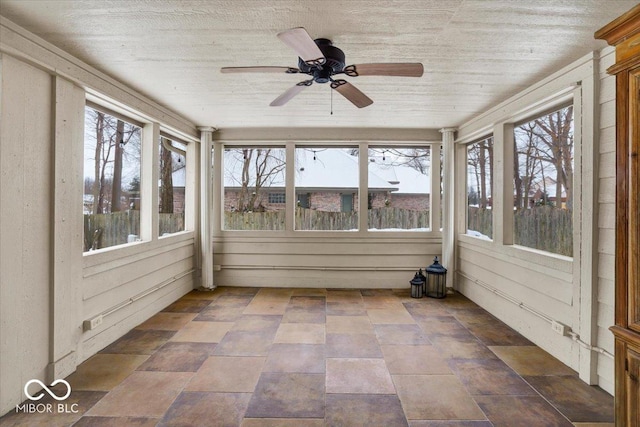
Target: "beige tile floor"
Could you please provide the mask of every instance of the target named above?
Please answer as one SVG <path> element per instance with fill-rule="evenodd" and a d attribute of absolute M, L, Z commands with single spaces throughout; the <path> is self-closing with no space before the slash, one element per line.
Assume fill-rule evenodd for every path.
<path fill-rule="evenodd" d="M 602 390 L 579 381 L 576 373 L 458 293 L 441 300 L 410 298 L 408 290 L 360 290 L 223 288 L 210 292 L 192 291 L 83 363 L 68 379 L 73 391 L 68 402 L 78 403 L 78 414 L 8 414 L 0 419 L 0 426 L 240 426 L 245 427 L 382 426 L 479 427 L 494 426 L 576 426 L 613 426 L 613 398 Z"/>

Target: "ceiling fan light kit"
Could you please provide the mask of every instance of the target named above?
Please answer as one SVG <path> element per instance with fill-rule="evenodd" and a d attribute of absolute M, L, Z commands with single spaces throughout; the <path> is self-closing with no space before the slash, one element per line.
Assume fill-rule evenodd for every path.
<path fill-rule="evenodd" d="M 296 84 L 270 103 L 270 106 L 280 106 L 284 105 L 304 89 L 315 82 L 321 84 L 330 83 L 330 87 L 335 90 L 360 109 L 374 103 L 371 99 L 349 82 L 343 79 L 334 79 L 333 76 L 343 74 L 349 77 L 368 76 L 422 77 L 424 69 L 422 63 L 381 63 L 361 64 L 345 66 L 345 53 L 334 45 L 331 40 L 324 38 L 312 39 L 304 28 L 298 27 L 278 33 L 277 37 L 294 50 L 298 55 L 298 68 L 274 66 L 222 67 L 221 73 L 265 73 L 306 74 L 313 77 Z"/>

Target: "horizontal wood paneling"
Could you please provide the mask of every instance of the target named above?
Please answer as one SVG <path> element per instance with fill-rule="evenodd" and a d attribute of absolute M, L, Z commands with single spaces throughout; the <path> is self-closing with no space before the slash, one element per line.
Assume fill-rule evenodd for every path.
<path fill-rule="evenodd" d="M 600 147 L 598 193 L 598 258 L 596 340 L 594 344 L 613 354 L 614 350 L 614 337 L 608 328 L 614 324 L 614 281 L 615 271 L 614 266 L 616 250 L 615 227 L 615 210 L 616 130 L 615 101 L 616 90 L 614 77 L 607 74 L 606 69 L 615 62 L 614 48 L 609 47 L 603 50 L 599 69 L 600 87 L 599 100 L 601 107 L 599 126 Z M 614 392 L 614 360 L 598 354 L 597 370 L 600 387 L 610 393 Z"/>
<path fill-rule="evenodd" d="M 214 238 L 214 265 L 221 269 L 214 274 L 215 283 L 219 285 L 254 286 L 258 283 L 262 286 L 284 286 L 361 287 L 388 287 L 395 288 L 407 286 L 415 271 L 432 263 L 435 255 L 440 256 L 441 246 L 439 239 L 366 239 L 354 237 L 296 239 L 286 238 L 272 241 L 256 238 Z"/>
<path fill-rule="evenodd" d="M 578 346 L 573 344 L 572 340 L 566 338 L 552 332 L 549 323 L 515 304 L 497 296 L 493 293 L 461 275 L 456 275 L 457 287 L 462 293 L 487 310 L 502 321 L 554 356 L 573 369 L 578 369 Z M 521 297 L 516 289 L 512 289 L 510 294 L 517 298 Z M 557 310 L 547 308 L 546 313 Z M 531 305 L 531 301 L 526 300 L 527 305 Z M 492 281 L 486 283 L 493 285 Z M 481 278 L 476 278 L 483 281 Z"/>
<path fill-rule="evenodd" d="M 78 363 L 82 362 L 114 341 L 126 333 L 131 329 L 138 325 L 187 293 L 193 288 L 193 279 L 190 275 L 185 277 L 141 299 L 104 318 L 102 325 L 91 334 L 85 334 L 85 340 L 79 347 Z"/>
<path fill-rule="evenodd" d="M 104 311 L 148 290 L 164 282 L 191 270 L 193 267 L 193 261 L 191 257 L 187 258 L 183 258 L 176 252 L 176 258 L 173 262 L 162 264 L 155 264 L 152 270 L 147 269 L 149 264 L 153 264 L 153 259 L 140 268 L 147 270 L 147 274 L 113 287 L 91 298 L 86 299 L 83 303 L 83 318 L 87 319 L 99 314 Z"/>
<path fill-rule="evenodd" d="M 460 271 L 472 277 L 489 284 L 493 287 L 521 301 L 547 315 L 568 324 L 572 323 L 571 314 L 567 307 L 572 306 L 572 289 L 571 282 L 562 281 L 537 271 L 534 264 L 527 268 L 519 267 L 504 261 L 497 260 L 489 254 L 460 246 L 459 251 L 459 259 Z"/>
<path fill-rule="evenodd" d="M 135 262 L 113 267 L 98 274 L 93 274 L 84 278 L 83 283 L 83 299 L 86 300 L 146 276 L 157 270 L 159 266 L 165 266 L 180 260 L 192 260 L 194 253 L 194 246 L 193 242 L 183 242 L 179 247 L 162 250 L 162 248 L 157 249 L 155 254 L 145 254 L 144 258 Z"/>

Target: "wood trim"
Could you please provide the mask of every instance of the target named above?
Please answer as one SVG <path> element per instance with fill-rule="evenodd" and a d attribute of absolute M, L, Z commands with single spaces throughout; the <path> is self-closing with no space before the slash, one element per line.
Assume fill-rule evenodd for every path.
<path fill-rule="evenodd" d="M 629 69 L 634 68 L 640 65 L 640 56 L 636 56 L 626 60 L 622 62 L 617 63 L 613 65 L 607 69 L 607 73 L 612 74 L 617 74 L 621 72 Z"/>
<path fill-rule="evenodd" d="M 640 4 L 639 4 L 627 12 L 595 32 L 594 37 L 597 39 L 603 39 L 607 41 L 609 45 L 616 45 L 623 41 L 628 37 L 636 33 L 640 32 Z"/>
<path fill-rule="evenodd" d="M 616 252 L 615 264 L 616 286 L 616 297 L 615 320 L 616 325 L 623 327 L 628 327 L 627 309 L 628 305 L 627 292 L 627 253 L 626 249 L 628 244 L 628 202 L 627 198 L 628 190 L 628 169 L 627 144 L 629 133 L 627 124 L 628 104 L 628 73 L 619 73 L 616 77 L 617 86 L 616 93 L 616 136 L 617 140 L 616 155 Z M 623 247 L 626 250 L 618 250 Z"/>
<path fill-rule="evenodd" d="M 640 334 L 629 329 L 618 326 L 612 326 L 608 329 L 614 334 L 614 336 L 618 339 L 622 341 L 635 344 L 640 338 Z"/>
<path fill-rule="evenodd" d="M 628 165 L 627 171 L 629 175 L 627 185 L 627 224 L 628 230 L 627 237 L 628 241 L 627 252 L 627 278 L 630 327 L 640 333 L 640 286 L 638 282 L 640 278 L 640 235 L 640 220 L 638 216 L 640 181 L 640 129 L 639 125 L 640 91 L 640 66 L 628 72 L 629 86 L 628 94 L 629 98 L 628 116 L 629 126 L 627 126 L 628 136 L 627 142 L 628 146 L 626 154 Z"/>

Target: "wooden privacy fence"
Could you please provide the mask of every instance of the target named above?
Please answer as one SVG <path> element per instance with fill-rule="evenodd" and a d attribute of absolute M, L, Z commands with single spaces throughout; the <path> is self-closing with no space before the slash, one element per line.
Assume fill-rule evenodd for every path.
<path fill-rule="evenodd" d="M 573 233 L 572 214 L 571 210 L 545 206 L 541 206 L 528 209 L 514 210 L 514 244 L 519 245 L 567 256 L 573 256 Z M 491 209 L 468 207 L 468 229 L 477 231 L 491 237 Z"/>
<path fill-rule="evenodd" d="M 297 208 L 295 215 L 295 229 L 300 230 L 358 230 L 358 212 L 328 212 L 309 209 Z"/>
<path fill-rule="evenodd" d="M 368 210 L 368 220 L 369 228 L 382 229 L 425 229 L 429 227 L 429 211 L 419 211 L 394 207 L 382 207 Z M 296 208 L 295 215 L 295 230 L 358 230 L 358 212 L 332 212 L 315 210 L 303 208 Z M 279 211 L 257 212 L 236 212 L 224 211 L 224 229 L 229 230 L 285 230 L 285 210 Z"/>
<path fill-rule="evenodd" d="M 492 231 L 492 211 L 489 209 L 483 209 L 475 207 L 468 207 L 467 224 L 467 229 L 476 231 L 490 238 L 493 236 Z"/>
<path fill-rule="evenodd" d="M 127 243 L 129 236 L 134 236 L 139 237 L 140 233 L 140 211 L 136 210 L 130 210 L 126 211 L 107 214 L 84 214 L 84 251 L 103 248 Z M 168 233 L 172 233 L 184 230 L 184 214 L 167 214 L 161 213 L 159 216 L 159 236 Z"/>
<path fill-rule="evenodd" d="M 515 216 L 514 239 L 515 244 L 529 247 L 568 256 L 573 256 L 573 241 L 572 210 L 566 209 L 556 208 L 548 206 L 542 206 L 529 209 L 523 209 L 518 211 L 514 211 Z"/>
<path fill-rule="evenodd" d="M 425 229 L 429 228 L 430 220 L 430 212 L 427 210 L 414 210 L 395 207 L 382 207 L 368 210 L 368 227 L 371 229 Z"/>
<path fill-rule="evenodd" d="M 285 230 L 285 210 L 280 211 L 256 212 L 238 212 L 224 211 L 224 229 L 229 230 Z"/>

